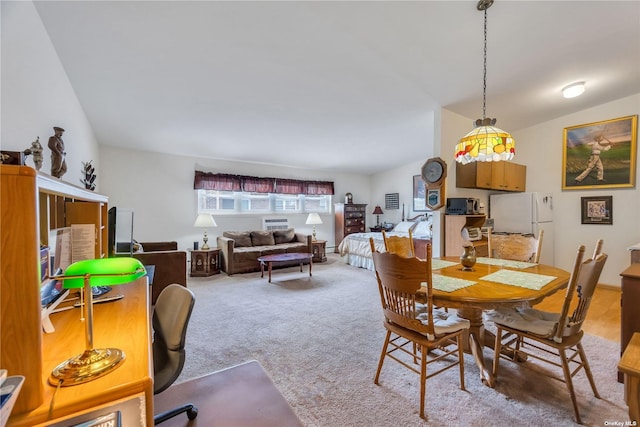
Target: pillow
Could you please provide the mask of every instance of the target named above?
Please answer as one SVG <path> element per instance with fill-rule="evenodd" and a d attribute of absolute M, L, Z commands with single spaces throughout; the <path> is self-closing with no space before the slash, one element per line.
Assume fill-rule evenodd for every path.
<path fill-rule="evenodd" d="M 223 236 L 233 239 L 235 242 L 234 247 L 252 247 L 252 242 L 250 232 L 246 231 L 247 232 L 236 232 L 224 231 Z"/>
<path fill-rule="evenodd" d="M 431 223 L 427 221 L 420 221 L 412 231 L 413 236 L 431 236 Z"/>
<path fill-rule="evenodd" d="M 413 231 L 414 227 L 418 224 L 417 223 L 409 221 L 404 221 L 399 223 L 395 226 L 393 230 L 394 232 L 407 233 L 411 230 Z"/>
<path fill-rule="evenodd" d="M 274 237 L 272 231 L 261 230 L 259 231 L 251 231 L 250 236 L 251 234 L 251 240 L 254 246 L 262 246 L 273 245 L 275 244 Z"/>
<path fill-rule="evenodd" d="M 294 240 L 295 236 L 295 231 L 292 227 L 288 229 L 284 230 L 274 230 L 273 233 L 275 241 L 275 244 L 286 243 L 292 242 Z"/>

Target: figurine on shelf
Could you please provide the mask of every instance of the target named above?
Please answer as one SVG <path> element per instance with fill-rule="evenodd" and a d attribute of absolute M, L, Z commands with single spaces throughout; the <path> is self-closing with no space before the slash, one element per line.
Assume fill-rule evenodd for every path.
<path fill-rule="evenodd" d="M 43 148 L 39 140 L 39 135 L 36 140 L 32 142 L 31 147 L 27 149 L 23 152 L 25 156 L 33 155 L 34 164 L 37 171 L 41 170 L 43 159 Z"/>
<path fill-rule="evenodd" d="M 54 135 L 49 138 L 48 146 L 51 151 L 51 175 L 57 178 L 61 178 L 66 173 L 67 169 L 65 157 L 66 155 L 64 142 L 61 137 L 65 130 L 59 127 L 53 127 L 54 131 Z"/>
<path fill-rule="evenodd" d="M 94 181 L 95 181 L 96 177 L 95 170 L 94 166 L 90 163 L 93 161 L 83 162 L 83 169 L 84 177 L 81 181 L 85 186 L 85 188 L 92 191 L 95 190 L 96 185 Z"/>

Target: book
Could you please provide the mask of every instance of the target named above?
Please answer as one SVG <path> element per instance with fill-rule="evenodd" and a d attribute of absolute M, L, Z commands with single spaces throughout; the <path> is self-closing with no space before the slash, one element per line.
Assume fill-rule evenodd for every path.
<path fill-rule="evenodd" d="M 4 427 L 8 420 L 19 393 L 24 382 L 24 376 L 17 375 L 15 376 L 9 376 L 5 378 L 0 386 L 0 427 Z M 6 370 L 5 372 L 1 375 L 6 375 Z"/>

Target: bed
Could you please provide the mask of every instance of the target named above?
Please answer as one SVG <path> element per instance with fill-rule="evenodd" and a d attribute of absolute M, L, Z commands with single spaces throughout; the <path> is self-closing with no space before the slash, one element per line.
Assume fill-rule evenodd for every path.
<path fill-rule="evenodd" d="M 338 251 L 345 263 L 353 266 L 370 270 L 374 269 L 369 239 L 373 237 L 376 249 L 381 252 L 385 252 L 385 246 L 381 232 L 369 232 L 365 233 L 353 233 L 346 236 L 338 246 Z M 386 235 L 395 235 L 408 236 L 410 229 L 412 233 L 417 256 L 424 257 L 426 245 L 431 242 L 431 238 L 432 234 L 431 229 L 431 216 L 423 215 L 399 223 Z"/>

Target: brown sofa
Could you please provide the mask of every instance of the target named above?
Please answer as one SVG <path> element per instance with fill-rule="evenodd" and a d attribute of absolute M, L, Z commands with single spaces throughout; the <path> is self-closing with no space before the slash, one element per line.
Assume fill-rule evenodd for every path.
<path fill-rule="evenodd" d="M 154 276 L 151 285 L 151 303 L 155 303 L 161 291 L 170 284 L 175 283 L 187 287 L 187 255 L 186 251 L 179 251 L 177 242 L 173 241 L 171 242 L 139 242 L 142 247 L 142 252 L 133 252 L 133 257 L 139 260 L 146 266 L 154 265 Z"/>
<path fill-rule="evenodd" d="M 217 245 L 220 250 L 221 264 L 222 271 L 230 274 L 260 271 L 260 264 L 256 259 L 261 256 L 282 253 L 312 253 L 312 236 L 301 233 L 296 233 L 294 229 L 268 231 L 262 230 L 235 232 L 231 231 L 224 232 L 222 236 L 217 236 Z M 292 263 L 297 265 L 299 262 Z"/>

